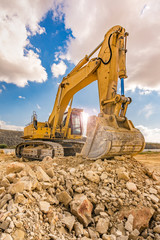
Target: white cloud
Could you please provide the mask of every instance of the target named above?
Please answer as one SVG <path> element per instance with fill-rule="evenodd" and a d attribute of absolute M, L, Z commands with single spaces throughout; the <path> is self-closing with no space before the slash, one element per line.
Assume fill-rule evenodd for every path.
<path fill-rule="evenodd" d="M 6 90 L 6 86 L 4 85 L 2 85 L 2 87 L 5 91 Z"/>
<path fill-rule="evenodd" d="M 1 120 L 0 121 L 0 129 L 11 130 L 23 131 L 24 129 L 25 128 L 21 126 L 11 125 L 10 125 L 5 122 Z"/>
<path fill-rule="evenodd" d="M 53 76 L 57 78 L 58 77 L 61 75 L 64 75 L 66 71 L 67 67 L 65 63 L 63 63 L 65 62 L 61 60 L 58 64 L 53 63 L 52 67 L 51 68 L 51 69 Z"/>
<path fill-rule="evenodd" d="M 39 23 L 45 16 L 49 9 L 53 8 L 55 0 L 50 0 L 42 1 L 44 0 L 32 1 L 25 0 L 21 1 L 16 0 L 14 1 L 7 0 L 1 1 L 0 10 L 0 23 L 1 21 L 0 30 L 0 81 L 4 81 L 7 83 L 13 83 L 20 87 L 24 87 L 29 81 L 42 82 L 47 80 L 47 75 L 46 71 L 42 65 L 38 55 L 33 50 L 27 51 L 25 46 L 30 45 L 28 37 L 37 34 L 41 34 L 45 32 L 45 29 L 40 26 Z"/>
<path fill-rule="evenodd" d="M 127 73 L 129 77 L 126 83 L 126 87 L 130 89 L 136 88 L 160 91 L 160 83 L 159 79 L 160 73 L 160 69 L 159 65 L 160 59 L 160 32 L 156 30 L 160 28 L 160 1 L 152 0 L 141 0 L 143 1 L 135 0 L 121 0 L 123 1 L 116 0 L 112 1 L 106 0 L 86 0 L 88 1 L 81 0 L 77 1 L 73 0 L 63 1 L 64 5 L 59 7 L 60 17 L 64 12 L 65 16 L 65 24 L 66 28 L 71 28 L 74 38 L 71 38 L 68 44 L 68 51 L 65 58 L 69 58 L 72 62 L 76 63 L 87 54 L 88 54 L 102 41 L 105 34 L 111 27 L 118 24 L 124 26 L 129 33 L 127 59 Z"/>
<path fill-rule="evenodd" d="M 0 93 L 2 93 L 2 89 L 0 89 Z"/>
<path fill-rule="evenodd" d="M 25 99 L 25 97 L 23 96 L 18 96 L 19 99 Z"/>
<path fill-rule="evenodd" d="M 37 107 L 40 111 L 41 108 L 39 104 L 37 104 Z"/>
<path fill-rule="evenodd" d="M 148 95 L 152 93 L 152 91 L 147 89 L 143 89 L 139 91 L 139 94 L 142 95 Z"/>
<path fill-rule="evenodd" d="M 138 126 L 136 126 L 142 133 L 144 135 L 146 143 L 147 142 L 149 142 L 160 143 L 160 129 L 158 128 L 150 128 L 140 125 Z"/>
<path fill-rule="evenodd" d="M 149 103 L 150 104 L 145 105 L 141 111 L 140 110 L 139 114 L 144 114 L 147 119 L 153 114 L 154 114 L 155 110 L 153 105 Z"/>

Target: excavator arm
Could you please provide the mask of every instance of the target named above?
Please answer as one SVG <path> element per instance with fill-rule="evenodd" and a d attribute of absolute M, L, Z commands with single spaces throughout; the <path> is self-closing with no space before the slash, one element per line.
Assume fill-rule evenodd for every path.
<path fill-rule="evenodd" d="M 100 104 L 100 108 L 101 112 L 110 114 L 114 112 L 113 104 L 107 105 L 107 101 L 111 101 L 114 99 L 117 92 L 117 85 L 118 77 L 122 78 L 126 78 L 126 71 L 125 58 L 126 54 L 125 43 L 125 39 L 127 35 L 124 28 L 120 26 L 115 26 L 107 32 L 102 43 L 88 56 L 81 60 L 77 65 L 62 81 L 59 87 L 52 112 L 48 120 L 49 126 L 53 128 L 52 132 L 52 136 L 55 136 L 56 128 L 60 127 L 65 109 L 74 95 L 76 93 L 94 81 L 98 79 L 99 98 Z M 90 57 L 98 50 L 99 47 L 100 50 L 97 58 L 92 59 L 89 61 Z"/>

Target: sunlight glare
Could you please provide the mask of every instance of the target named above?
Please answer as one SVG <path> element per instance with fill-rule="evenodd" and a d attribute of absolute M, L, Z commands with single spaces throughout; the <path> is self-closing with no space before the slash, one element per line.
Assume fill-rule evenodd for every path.
<path fill-rule="evenodd" d="M 83 130 L 83 135 L 86 136 L 87 125 L 89 114 L 88 113 L 83 111 L 82 114 Z"/>

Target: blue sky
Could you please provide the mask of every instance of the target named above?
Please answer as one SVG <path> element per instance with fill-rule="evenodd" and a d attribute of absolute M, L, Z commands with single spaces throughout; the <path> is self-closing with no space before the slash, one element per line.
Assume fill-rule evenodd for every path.
<path fill-rule="evenodd" d="M 8 0 L 0 4 L 0 32 L 1 36 L 0 45 L 0 124 L 1 128 L 12 129 L 20 129 L 30 122 L 31 118 L 32 112 L 36 111 L 39 121 L 47 121 L 53 107 L 58 85 L 64 76 L 68 74 L 79 60 L 89 53 L 102 41 L 105 34 L 112 26 L 119 24 L 126 28 L 129 33 L 128 41 L 127 66 L 128 79 L 125 81 L 126 89 L 126 96 L 130 96 L 133 101 L 128 108 L 127 117 L 133 121 L 134 125 L 139 127 L 146 137 L 147 141 L 160 142 L 160 80 L 159 82 L 160 69 L 159 65 L 160 61 L 160 33 L 156 31 L 160 25 L 159 13 L 160 7 L 160 1 L 143 1 L 131 0 L 129 5 L 127 0 L 123 0 L 120 5 L 118 0 L 112 2 L 105 0 L 88 0 L 85 4 L 83 0 L 58 0 L 60 1 L 50 0 L 45 1 L 40 0 L 33 3 L 27 0 L 20 1 L 16 0 L 12 2 Z M 90 114 L 97 114 L 99 110 L 98 93 L 97 83 L 95 82 L 75 95 L 73 103 L 73 107 L 83 108 Z"/>

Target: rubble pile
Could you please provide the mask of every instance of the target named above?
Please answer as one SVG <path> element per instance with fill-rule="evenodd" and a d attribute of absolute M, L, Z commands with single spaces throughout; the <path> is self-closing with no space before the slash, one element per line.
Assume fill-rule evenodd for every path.
<path fill-rule="evenodd" d="M 41 162 L 11 162 L 1 171 L 0 192 L 0 240 L 21 240 L 25 239 L 34 240 L 47 240 L 51 239 L 56 240 L 72 240 L 76 239 L 83 240 L 120 240 L 137 239 L 160 240 L 160 183 L 153 172 L 147 169 L 140 163 L 130 156 L 124 157 L 125 156 L 117 157 L 111 160 L 102 160 L 90 161 L 79 156 L 58 159 L 54 159 L 47 157 Z"/>

